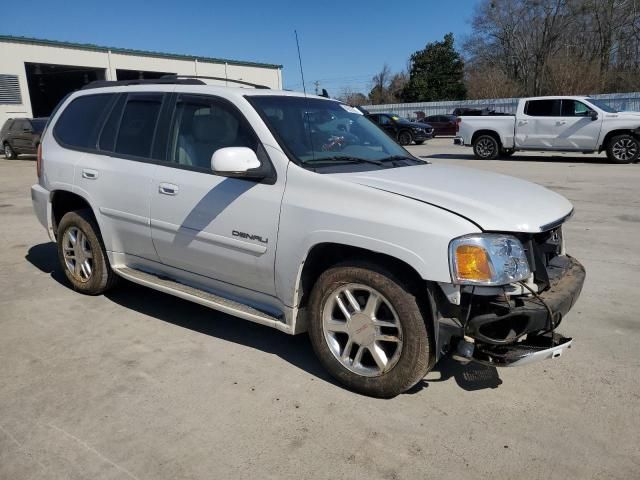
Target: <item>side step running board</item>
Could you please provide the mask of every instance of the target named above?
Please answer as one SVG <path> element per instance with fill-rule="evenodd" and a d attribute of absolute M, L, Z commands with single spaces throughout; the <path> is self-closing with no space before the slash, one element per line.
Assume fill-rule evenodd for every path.
<path fill-rule="evenodd" d="M 212 293 L 183 284 L 164 277 L 160 277 L 146 272 L 126 267 L 113 268 L 115 273 L 124 278 L 138 284 L 182 298 L 219 311 L 280 330 L 287 333 L 292 333 L 289 325 L 278 318 L 248 306 L 219 296 Z"/>

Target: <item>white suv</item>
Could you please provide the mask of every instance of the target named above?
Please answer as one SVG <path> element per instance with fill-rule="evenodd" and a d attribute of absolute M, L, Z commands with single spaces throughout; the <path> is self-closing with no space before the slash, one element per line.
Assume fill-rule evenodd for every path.
<path fill-rule="evenodd" d="M 100 83 L 73 94 L 61 102 L 45 131 L 38 157 L 38 183 L 31 188 L 36 215 L 58 245 L 59 259 L 69 281 L 77 291 L 95 296 L 112 287 L 117 276 L 293 335 L 308 331 L 316 354 L 333 377 L 357 392 L 389 398 L 417 384 L 444 353 L 451 351 L 462 362 L 473 360 L 497 366 L 515 365 L 560 355 L 572 341 L 553 332 L 579 296 L 585 276 L 583 267 L 565 252 L 561 226 L 573 211 L 568 200 L 538 185 L 508 177 L 470 169 L 431 164 L 411 155 L 357 110 L 334 100 L 290 92 L 208 85 L 200 79 L 173 79 L 152 81 Z"/>

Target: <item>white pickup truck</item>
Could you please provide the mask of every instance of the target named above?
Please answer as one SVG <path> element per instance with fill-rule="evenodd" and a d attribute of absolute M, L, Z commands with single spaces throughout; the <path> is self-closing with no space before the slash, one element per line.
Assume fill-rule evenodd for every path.
<path fill-rule="evenodd" d="M 581 152 L 589 153 L 606 151 L 610 163 L 630 163 L 638 160 L 640 153 L 640 112 L 618 112 L 602 101 L 587 97 L 561 97 L 541 97 L 520 99 L 516 115 L 488 115 L 459 117 L 459 135 L 453 140 L 456 145 L 472 146 L 477 159 L 494 159 L 500 156 L 509 156 L 520 150 Z"/>

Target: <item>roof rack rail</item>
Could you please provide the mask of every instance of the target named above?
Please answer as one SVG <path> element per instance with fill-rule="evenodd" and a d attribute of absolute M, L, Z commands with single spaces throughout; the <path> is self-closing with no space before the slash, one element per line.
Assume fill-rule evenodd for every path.
<path fill-rule="evenodd" d="M 174 79 L 178 81 L 182 79 L 187 80 L 191 79 L 194 80 L 205 79 L 210 80 L 214 80 L 234 83 L 253 87 L 257 89 L 270 89 L 270 87 L 245 81 L 222 77 L 207 76 L 189 75 L 182 75 L 168 74 L 162 76 L 161 79 Z"/>
<path fill-rule="evenodd" d="M 81 88 L 83 90 L 97 88 L 119 86 L 139 85 L 158 84 L 178 84 L 201 85 L 205 85 L 206 83 L 195 78 L 191 78 L 179 79 L 174 77 L 170 78 L 147 79 L 125 80 L 116 81 L 108 80 L 97 80 L 89 83 Z"/>

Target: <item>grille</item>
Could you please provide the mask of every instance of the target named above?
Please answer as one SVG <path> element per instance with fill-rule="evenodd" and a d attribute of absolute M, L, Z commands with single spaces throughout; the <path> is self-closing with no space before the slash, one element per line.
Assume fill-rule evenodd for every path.
<path fill-rule="evenodd" d="M 527 254 L 528 261 L 531 269 L 534 274 L 534 280 L 538 287 L 542 291 L 549 287 L 551 279 L 556 275 L 558 260 L 562 253 L 563 238 L 562 235 L 562 227 L 560 226 L 548 231 L 533 235 L 523 240 L 523 245 Z"/>

